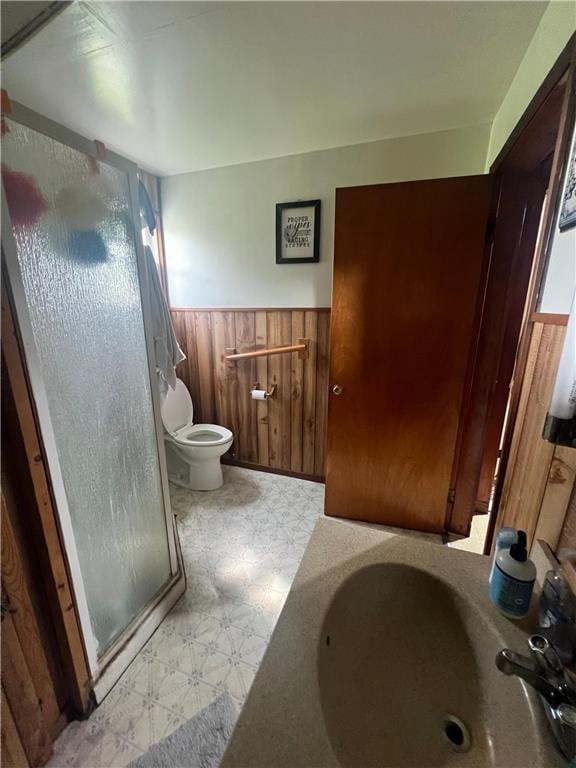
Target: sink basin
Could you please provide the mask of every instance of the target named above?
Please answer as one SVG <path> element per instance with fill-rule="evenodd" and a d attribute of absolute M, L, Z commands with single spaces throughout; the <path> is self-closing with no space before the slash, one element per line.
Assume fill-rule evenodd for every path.
<path fill-rule="evenodd" d="M 433 768 L 437 766 L 520 768 L 550 768 L 564 764 L 554 745 L 538 698 L 520 679 L 503 676 L 494 665 L 497 652 L 505 646 L 523 650 L 529 629 L 525 624 L 512 622 L 498 613 L 487 598 L 488 558 L 452 549 L 414 537 L 325 518 L 318 523 L 221 764 L 221 768 Z"/>
<path fill-rule="evenodd" d="M 527 727 L 521 743 L 505 730 L 512 717 L 525 726 L 532 721 L 532 705 L 522 684 L 503 678 L 494 665 L 494 658 L 501 645 L 488 625 L 469 611 L 455 590 L 432 574 L 410 565 L 382 563 L 362 568 L 344 582 L 334 596 L 324 619 L 318 652 L 318 679 L 323 718 L 333 750 L 341 766 L 410 766 L 479 765 L 529 765 L 523 759 L 537 750 L 532 732 Z M 508 710 L 505 722 L 498 722 L 502 716 L 501 707 L 493 707 L 493 700 L 500 695 Z"/>

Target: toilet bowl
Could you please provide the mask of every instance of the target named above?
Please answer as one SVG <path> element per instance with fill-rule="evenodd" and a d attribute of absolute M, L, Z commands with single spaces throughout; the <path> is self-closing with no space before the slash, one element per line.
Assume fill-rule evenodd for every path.
<path fill-rule="evenodd" d="M 215 490 L 223 484 L 223 479 L 220 458 L 231 446 L 233 439 L 233 433 L 225 427 L 211 424 L 193 424 L 193 404 L 189 391 L 181 380 L 177 378 L 176 389 L 168 391 L 161 408 L 161 415 L 165 432 L 164 436 L 169 480 L 178 485 L 194 490 Z"/>

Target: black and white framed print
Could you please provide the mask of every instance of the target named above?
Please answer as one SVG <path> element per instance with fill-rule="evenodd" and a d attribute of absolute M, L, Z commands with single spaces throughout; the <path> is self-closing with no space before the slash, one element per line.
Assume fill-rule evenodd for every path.
<path fill-rule="evenodd" d="M 561 232 L 576 226 L 576 142 L 575 142 L 567 171 L 565 186 L 559 220 L 559 228 Z"/>
<path fill-rule="evenodd" d="M 320 222 L 321 200 L 315 200 L 276 204 L 276 264 L 301 263 L 311 263 L 318 262 L 320 257 Z"/>

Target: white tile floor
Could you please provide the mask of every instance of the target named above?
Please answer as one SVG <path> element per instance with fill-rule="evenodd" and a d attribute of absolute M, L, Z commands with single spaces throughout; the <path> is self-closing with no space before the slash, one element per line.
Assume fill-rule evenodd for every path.
<path fill-rule="evenodd" d="M 121 768 L 213 701 L 226 688 L 240 706 L 244 701 L 315 524 L 323 509 L 325 487 L 321 484 L 233 467 L 224 467 L 225 485 L 216 492 L 193 492 L 171 486 L 172 506 L 178 517 L 178 526 L 188 581 L 187 592 L 89 720 L 71 723 L 58 740 L 49 767 L 78 766 L 85 768 Z M 472 537 L 450 545 L 481 552 L 487 516 L 474 518 Z"/>
<path fill-rule="evenodd" d="M 71 723 L 57 741 L 50 766 L 114 767 L 121 768 L 206 706 L 226 687 L 241 706 L 253 679 L 315 523 L 323 511 L 324 485 L 306 481 L 232 467 L 224 467 L 225 483 L 221 490 L 205 493 L 171 487 L 172 506 L 176 513 L 188 581 L 187 592 L 89 720 Z"/>
<path fill-rule="evenodd" d="M 483 554 L 484 545 L 487 533 L 489 521 L 489 514 L 477 515 L 472 518 L 472 523 L 469 537 L 449 543 L 448 546 L 454 548 L 478 554 Z"/>

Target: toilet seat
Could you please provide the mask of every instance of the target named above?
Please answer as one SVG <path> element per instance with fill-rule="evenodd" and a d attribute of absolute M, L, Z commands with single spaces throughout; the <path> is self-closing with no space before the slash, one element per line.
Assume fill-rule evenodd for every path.
<path fill-rule="evenodd" d="M 232 440 L 234 434 L 228 429 L 219 425 L 209 424 L 193 424 L 193 403 L 188 390 L 181 380 L 177 379 L 175 390 L 169 392 L 162 407 L 162 419 L 169 438 L 178 445 L 200 448 L 216 447 Z"/>
<path fill-rule="evenodd" d="M 169 435 L 175 435 L 187 428 L 192 430 L 194 412 L 192 400 L 189 391 L 183 382 L 177 378 L 175 388 L 168 391 L 161 407 L 161 415 L 164 426 Z"/>
<path fill-rule="evenodd" d="M 233 445 L 234 436 L 231 430 L 217 424 L 194 424 L 193 419 L 194 411 L 191 397 L 186 385 L 178 378 L 175 389 L 168 389 L 161 406 L 161 416 L 165 432 L 164 437 L 168 475 L 170 482 L 193 491 L 211 491 L 221 487 L 223 483 L 223 476 L 220 459 Z"/>
<path fill-rule="evenodd" d="M 226 428 L 218 425 L 208 424 L 198 424 L 194 425 L 185 425 L 172 434 L 171 436 L 175 443 L 185 446 L 196 447 L 214 447 L 225 443 L 233 439 L 233 433 Z"/>

